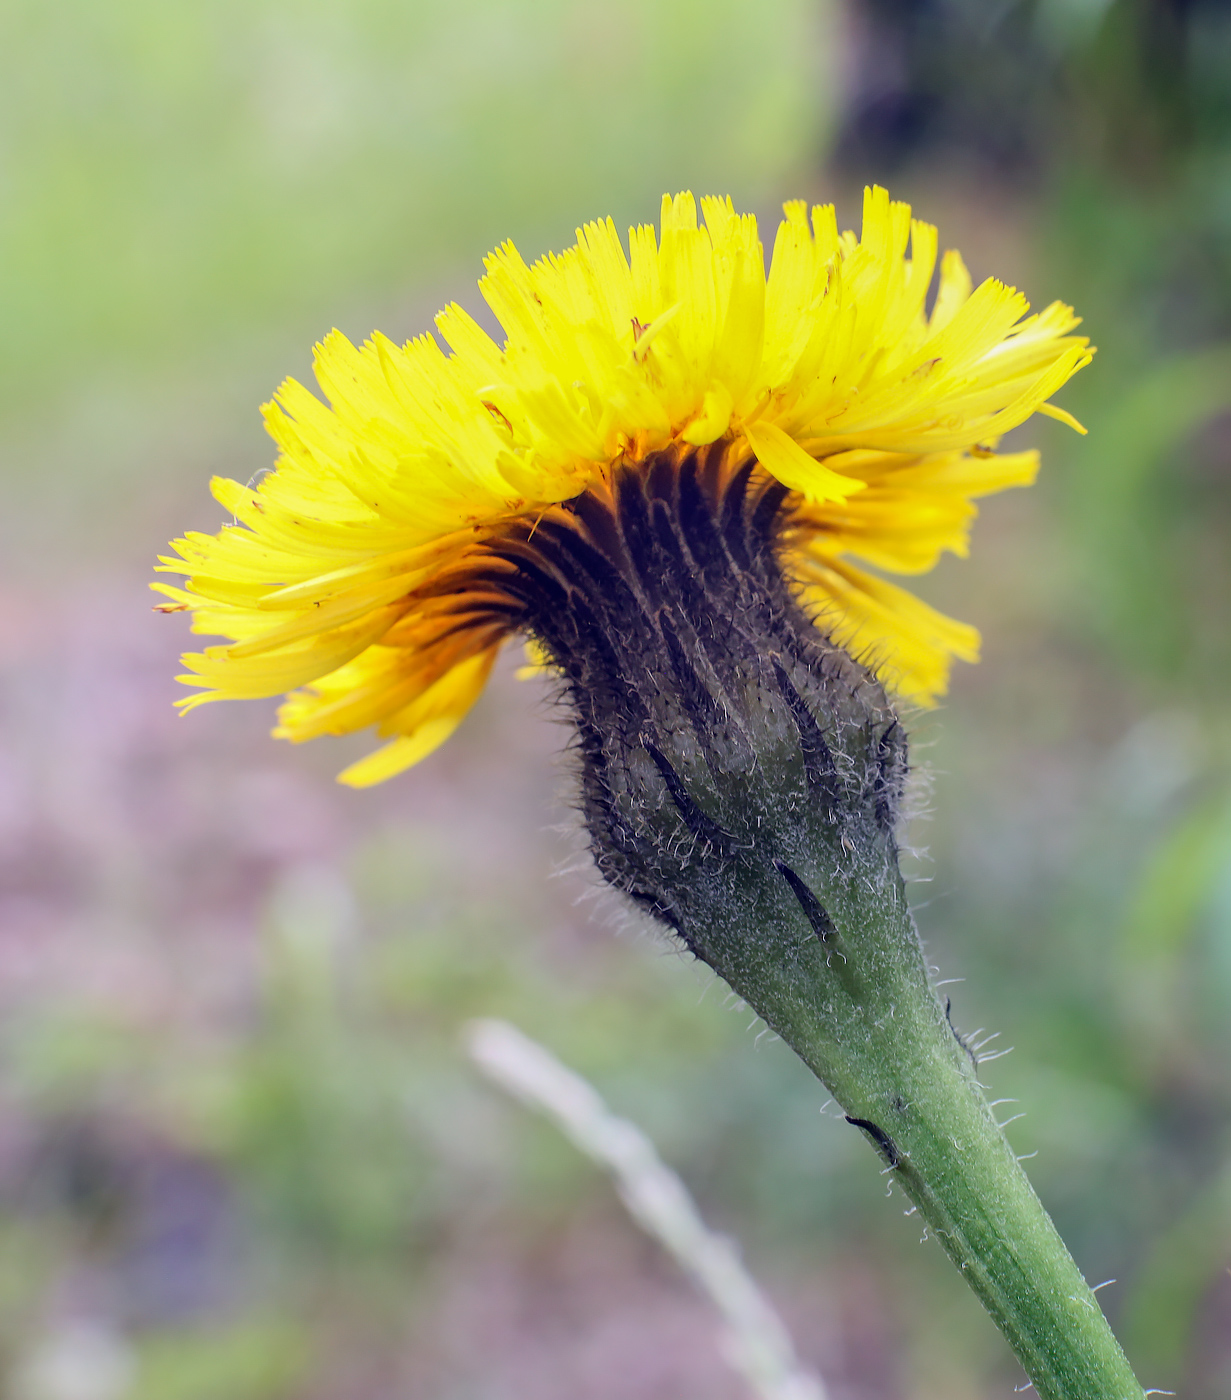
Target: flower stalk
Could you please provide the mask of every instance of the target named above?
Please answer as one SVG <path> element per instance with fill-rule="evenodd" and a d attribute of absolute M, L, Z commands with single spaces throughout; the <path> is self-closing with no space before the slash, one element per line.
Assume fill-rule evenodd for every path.
<path fill-rule="evenodd" d="M 831 916 L 836 929 L 828 944 L 815 936 L 807 899 L 779 897 L 769 911 L 764 894 L 749 886 L 744 903 L 716 913 L 705 939 L 707 961 L 822 1079 L 854 1126 L 860 1128 L 1007 1339 L 1043 1400 L 1135 1400 L 1143 1393 L 1098 1305 L 998 1126 L 966 1049 L 959 1043 L 929 979 L 896 868 L 888 852 L 881 868 L 852 872 Z"/>
<path fill-rule="evenodd" d="M 795 1050 L 870 1142 L 1004 1333 L 1043 1400 L 1136 1400 L 1142 1393 L 1101 1311 L 1015 1158 L 931 980 L 905 896 L 895 840 L 908 756 L 903 728 L 877 679 L 825 636 L 797 603 L 779 561 L 783 490 L 753 464 L 716 449 L 655 459 L 647 472 L 617 474 L 611 494 L 578 506 L 574 527 L 549 526 L 509 556 L 522 562 L 513 590 L 529 610 L 534 634 L 558 667 L 579 733 L 584 814 L 600 872 L 662 920 Z"/>

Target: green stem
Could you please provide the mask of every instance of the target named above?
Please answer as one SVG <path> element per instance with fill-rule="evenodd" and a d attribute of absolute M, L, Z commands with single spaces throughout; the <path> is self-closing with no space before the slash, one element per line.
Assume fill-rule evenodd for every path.
<path fill-rule="evenodd" d="M 861 1128 L 1006 1337 L 1043 1400 L 1139 1400 L 1144 1395 L 1094 1297 L 1012 1152 L 977 1079 L 971 1057 L 954 1032 L 926 969 L 895 861 L 873 872 L 821 881 L 831 922 L 823 939 L 808 914 L 808 887 L 796 875 L 792 901 L 758 878 L 744 886 L 745 901 L 707 931 L 703 956 L 819 1076 L 853 1123 Z"/>

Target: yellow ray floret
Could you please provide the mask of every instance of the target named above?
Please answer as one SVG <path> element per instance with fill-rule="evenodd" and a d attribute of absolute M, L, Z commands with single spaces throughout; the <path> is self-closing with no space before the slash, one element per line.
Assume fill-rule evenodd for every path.
<path fill-rule="evenodd" d="M 510 243 L 490 255 L 479 287 L 506 334 L 500 346 L 458 305 L 444 309 L 430 333 L 399 347 L 378 334 L 359 349 L 335 331 L 316 349 L 315 374 L 328 403 L 288 380 L 264 413 L 280 452 L 276 468 L 253 488 L 216 480 L 213 492 L 235 524 L 176 541 L 160 571 L 187 575 L 183 586 L 159 583 L 167 611 L 193 611 L 194 630 L 229 639 L 183 659 L 197 692 L 180 703 L 290 693 L 277 734 L 294 740 L 374 726 L 390 742 L 341 776 L 356 786 L 377 781 L 419 760 L 452 732 L 480 692 L 506 630 L 494 625 L 481 584 L 468 591 L 467 572 L 490 533 L 601 486 L 612 469 L 674 446 L 730 442 L 788 487 L 784 564 L 819 626 L 866 660 L 900 696 L 929 704 L 946 689 L 950 658 L 976 659 L 978 636 L 862 566 L 908 574 L 928 570 L 945 549 L 964 555 L 976 497 L 1034 479 L 1034 453 L 994 454 L 994 442 L 1037 410 L 1081 428 L 1048 400 L 1093 354 L 1070 308 L 1056 303 L 1032 318 L 1020 293 L 990 278 L 975 289 L 958 253 L 945 252 L 929 311 L 938 250 L 936 230 L 878 188 L 865 191 L 862 234 L 839 233 L 832 206 L 786 205 L 768 272 L 755 220 L 724 199 L 663 198 L 660 228 L 632 228 L 625 248 L 610 220 L 579 229 L 576 246 L 528 266 Z"/>

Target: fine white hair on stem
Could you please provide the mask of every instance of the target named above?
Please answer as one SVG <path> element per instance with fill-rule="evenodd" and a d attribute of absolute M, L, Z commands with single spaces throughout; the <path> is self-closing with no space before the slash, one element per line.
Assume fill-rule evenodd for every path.
<path fill-rule="evenodd" d="M 547 1049 L 505 1021 L 481 1020 L 467 1024 L 463 1039 L 470 1058 L 485 1075 L 516 1098 L 550 1118 L 576 1147 L 611 1174 L 622 1202 L 637 1223 L 669 1251 L 698 1288 L 716 1307 L 724 1323 L 722 1351 L 729 1364 L 744 1376 L 760 1400 L 828 1400 L 821 1379 L 801 1366 L 784 1323 L 742 1262 L 731 1240 L 708 1230 L 682 1180 L 663 1163 L 650 1139 L 634 1124 L 613 1114 L 590 1083 L 561 1063 Z"/>

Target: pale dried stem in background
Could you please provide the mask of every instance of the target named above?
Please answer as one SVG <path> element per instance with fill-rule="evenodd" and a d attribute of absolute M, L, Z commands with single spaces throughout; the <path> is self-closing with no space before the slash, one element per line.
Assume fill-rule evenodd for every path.
<path fill-rule="evenodd" d="M 594 1088 L 540 1045 L 508 1023 L 496 1020 L 470 1022 L 464 1033 L 468 1054 L 483 1073 L 525 1104 L 547 1115 L 581 1151 L 609 1172 L 628 1211 L 645 1231 L 660 1241 L 719 1312 L 724 1324 L 722 1351 L 729 1364 L 743 1375 L 761 1400 L 827 1400 L 821 1380 L 800 1365 L 785 1325 L 743 1264 L 731 1241 L 708 1230 L 684 1184 L 661 1160 L 652 1142 L 633 1124 L 612 1114 Z"/>

